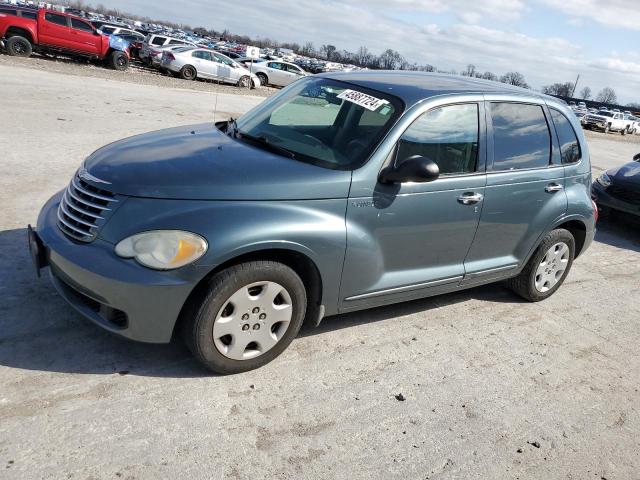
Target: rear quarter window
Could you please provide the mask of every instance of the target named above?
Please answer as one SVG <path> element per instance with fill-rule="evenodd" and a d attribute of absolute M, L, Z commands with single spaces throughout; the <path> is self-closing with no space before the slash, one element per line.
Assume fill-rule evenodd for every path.
<path fill-rule="evenodd" d="M 540 105 L 499 102 L 491 103 L 491 116 L 493 127 L 494 155 L 493 170 L 510 170 L 547 167 L 550 163 L 551 145 L 550 132 L 543 109 Z"/>
<path fill-rule="evenodd" d="M 22 11 L 20 15 L 24 18 L 34 19 L 34 21 L 37 17 L 37 13 L 36 12 L 26 11 Z"/>
<path fill-rule="evenodd" d="M 552 120 L 559 140 L 561 151 L 562 163 L 573 163 L 578 162 L 581 158 L 581 149 L 575 132 L 570 122 L 562 112 L 552 108 L 550 110 Z"/>
<path fill-rule="evenodd" d="M 152 39 L 151 44 L 154 45 L 161 46 L 165 44 L 166 38 L 164 37 L 159 37 L 157 36 Z"/>

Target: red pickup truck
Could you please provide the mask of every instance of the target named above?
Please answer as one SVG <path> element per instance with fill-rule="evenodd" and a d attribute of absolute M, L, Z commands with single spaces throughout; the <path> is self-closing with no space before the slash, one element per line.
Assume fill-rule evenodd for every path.
<path fill-rule="evenodd" d="M 109 36 L 103 35 L 84 19 L 63 13 L 42 9 L 38 11 L 35 19 L 0 12 L 0 39 L 2 39 L 8 54 L 14 56 L 30 56 L 33 51 L 49 52 L 82 57 L 100 60 L 117 70 L 127 70 L 129 63 L 129 54 L 126 45 L 123 49 L 122 42 L 112 41 Z"/>

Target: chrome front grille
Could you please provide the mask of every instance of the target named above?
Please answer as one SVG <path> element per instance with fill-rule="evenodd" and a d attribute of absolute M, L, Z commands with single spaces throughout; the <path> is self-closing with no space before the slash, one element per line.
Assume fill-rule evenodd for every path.
<path fill-rule="evenodd" d="M 114 198 L 114 194 L 94 186 L 75 175 L 61 199 L 57 213 L 59 228 L 67 235 L 78 241 L 89 242 L 95 239 L 100 226 L 104 223 L 106 217 L 118 201 Z"/>

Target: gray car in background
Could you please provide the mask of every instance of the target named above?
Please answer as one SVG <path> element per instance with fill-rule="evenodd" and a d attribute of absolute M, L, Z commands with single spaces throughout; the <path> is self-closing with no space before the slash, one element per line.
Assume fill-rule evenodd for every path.
<path fill-rule="evenodd" d="M 324 316 L 406 301 L 501 281 L 526 300 L 540 302 L 556 292 L 568 275 L 573 262 L 593 241 L 597 211 L 590 197 L 591 175 L 588 147 L 573 112 L 553 98 L 495 82 L 422 73 L 362 71 L 311 76 L 292 84 L 236 120 L 156 131 L 115 142 L 90 154 L 65 188 L 51 198 L 40 212 L 36 230 L 29 229 L 30 251 L 38 269 L 47 266 L 57 291 L 78 311 L 104 329 L 134 340 L 163 343 L 180 334 L 196 358 L 214 372 L 235 373 L 257 368 L 274 359 L 291 343 L 304 322 L 317 325 Z"/>

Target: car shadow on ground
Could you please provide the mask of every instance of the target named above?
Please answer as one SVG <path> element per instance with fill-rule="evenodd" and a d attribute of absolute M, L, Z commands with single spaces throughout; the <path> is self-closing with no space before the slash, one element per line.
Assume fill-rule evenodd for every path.
<path fill-rule="evenodd" d="M 104 331 L 79 315 L 58 295 L 48 278 L 48 269 L 42 270 L 42 277 L 38 278 L 28 252 L 26 228 L 0 231 L 0 339 L 0 365 L 20 369 L 67 373 L 119 375 L 183 378 L 212 375 L 196 362 L 180 340 L 164 345 L 147 344 L 132 342 Z M 494 302 L 518 303 L 524 301 L 499 284 L 494 284 L 444 295 L 351 313 L 328 317 L 316 328 L 305 326 L 299 335 L 306 337 L 431 310 L 473 299 Z M 640 233 L 631 227 L 603 221 L 595 241 L 640 251 Z"/>
<path fill-rule="evenodd" d="M 640 252 L 640 217 L 618 212 L 611 212 L 609 216 L 602 218 L 598 221 L 595 241 L 619 248 Z"/>

